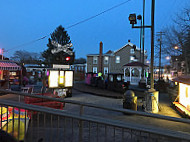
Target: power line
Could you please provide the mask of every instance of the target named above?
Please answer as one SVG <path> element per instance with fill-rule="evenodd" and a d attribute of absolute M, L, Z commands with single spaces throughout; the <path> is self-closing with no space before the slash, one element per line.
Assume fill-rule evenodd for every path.
<path fill-rule="evenodd" d="M 128 0 L 124 2 L 114 6 L 110 8 L 99 13 L 95 15 L 85 19 L 72 25 L 67 27 L 66 29 L 68 29 L 80 24 L 86 22 L 99 16 L 107 12 L 119 7 L 129 2 L 130 1 L 132 0 Z"/>
<path fill-rule="evenodd" d="M 124 2 L 123 2 L 112 7 L 99 13 L 95 15 L 80 21 L 65 28 L 68 29 L 78 25 L 86 22 L 99 16 L 110 11 L 123 5 L 131 1 L 132 0 L 128 0 Z M 24 46 L 32 44 L 35 42 L 42 40 L 49 36 L 51 34 L 48 34 L 42 37 L 28 42 L 17 46 L 13 48 L 6 50 L 7 51 L 11 50 L 16 48 L 17 49 Z"/>

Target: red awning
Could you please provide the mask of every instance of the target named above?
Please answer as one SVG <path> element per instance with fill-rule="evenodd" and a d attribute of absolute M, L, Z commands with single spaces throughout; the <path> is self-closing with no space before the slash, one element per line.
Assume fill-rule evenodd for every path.
<path fill-rule="evenodd" d="M 12 71 L 21 70 L 21 67 L 14 62 L 10 61 L 0 61 L 0 70 L 11 70 Z"/>

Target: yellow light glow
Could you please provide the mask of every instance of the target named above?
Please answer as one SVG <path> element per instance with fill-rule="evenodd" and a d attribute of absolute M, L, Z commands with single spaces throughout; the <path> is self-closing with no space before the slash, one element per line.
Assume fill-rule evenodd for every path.
<path fill-rule="evenodd" d="M 48 84 L 49 82 L 49 88 L 57 88 L 58 86 L 58 85 L 59 71 L 50 71 L 49 80 Z"/>
<path fill-rule="evenodd" d="M 176 46 L 175 45 L 174 49 L 178 49 L 180 47 Z"/>
<path fill-rule="evenodd" d="M 175 82 L 175 85 L 178 85 L 178 82 Z"/>
<path fill-rule="evenodd" d="M 186 107 L 190 106 L 190 85 L 182 84 L 184 83 L 179 83 L 179 103 Z"/>
<path fill-rule="evenodd" d="M 64 83 L 64 71 L 60 71 L 59 82 L 59 84 L 63 85 Z"/>
<path fill-rule="evenodd" d="M 73 85 L 73 71 L 65 71 L 65 87 L 72 87 Z"/>

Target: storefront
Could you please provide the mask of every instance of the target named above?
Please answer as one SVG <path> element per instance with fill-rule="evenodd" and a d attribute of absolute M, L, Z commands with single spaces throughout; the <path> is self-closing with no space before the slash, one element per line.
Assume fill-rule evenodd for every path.
<path fill-rule="evenodd" d="M 188 116 L 189 118 L 190 116 L 190 76 L 181 76 L 172 80 L 175 81 L 179 88 L 178 95 L 176 99 L 173 103 L 179 111 L 183 114 Z"/>
<path fill-rule="evenodd" d="M 14 62 L 13 61 L 5 60 L 0 60 L 0 88 L 9 89 L 10 86 L 8 85 L 13 84 L 19 84 L 20 80 L 21 71 L 21 67 Z"/>

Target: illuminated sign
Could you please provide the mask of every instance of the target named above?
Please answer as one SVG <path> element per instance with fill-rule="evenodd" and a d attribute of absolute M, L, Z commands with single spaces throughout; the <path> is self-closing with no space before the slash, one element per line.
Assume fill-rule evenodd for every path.
<path fill-rule="evenodd" d="M 51 70 L 49 75 L 49 79 L 48 84 L 49 82 L 49 88 L 60 88 L 69 87 L 73 87 L 73 71 L 70 70 L 66 71 L 62 71 L 64 70 L 59 71 Z"/>
<path fill-rule="evenodd" d="M 72 87 L 73 85 L 73 71 L 65 71 L 65 87 Z"/>
<path fill-rule="evenodd" d="M 59 87 L 59 81 L 58 83 L 59 79 L 59 71 L 50 71 L 49 78 L 49 88 L 55 88 Z"/>
<path fill-rule="evenodd" d="M 190 105 L 190 85 L 182 84 L 184 83 L 179 83 L 179 103 L 186 107 L 189 107 Z"/>

